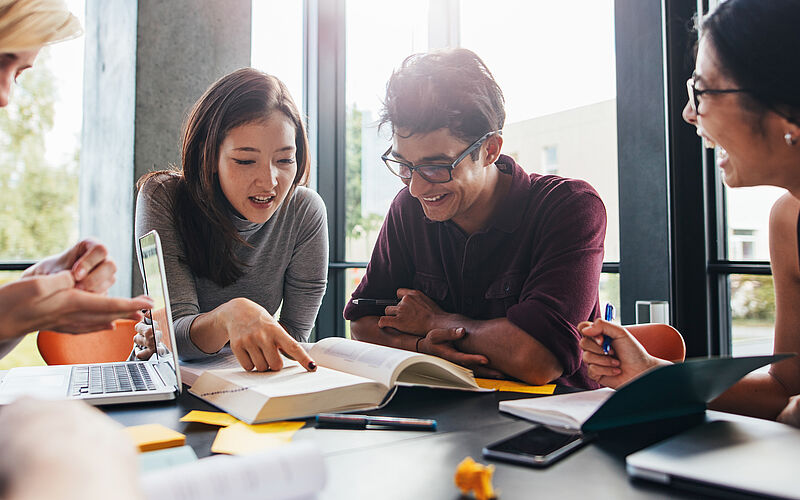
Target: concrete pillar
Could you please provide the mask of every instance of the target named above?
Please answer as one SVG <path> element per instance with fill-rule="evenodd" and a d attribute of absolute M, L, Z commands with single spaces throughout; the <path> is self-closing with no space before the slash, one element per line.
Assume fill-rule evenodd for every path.
<path fill-rule="evenodd" d="M 134 192 L 136 180 L 147 172 L 179 164 L 181 127 L 189 108 L 211 83 L 225 74 L 250 64 L 251 0 L 91 0 L 87 0 L 86 32 L 87 40 L 84 103 L 84 133 L 81 172 L 81 235 L 95 234 L 110 247 L 119 268 L 113 295 L 140 294 L 141 282 L 135 260 L 133 237 Z"/>

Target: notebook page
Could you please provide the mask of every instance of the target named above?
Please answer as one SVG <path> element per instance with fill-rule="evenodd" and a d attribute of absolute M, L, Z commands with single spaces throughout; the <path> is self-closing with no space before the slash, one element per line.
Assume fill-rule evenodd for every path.
<path fill-rule="evenodd" d="M 576 430 L 580 429 L 582 425 L 615 391 L 609 387 L 595 390 L 551 396 L 499 402 L 499 410 L 537 423 Z"/>

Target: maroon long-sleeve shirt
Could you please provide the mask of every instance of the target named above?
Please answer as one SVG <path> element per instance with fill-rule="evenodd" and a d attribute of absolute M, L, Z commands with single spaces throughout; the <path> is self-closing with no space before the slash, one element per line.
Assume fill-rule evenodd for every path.
<path fill-rule="evenodd" d="M 598 288 L 603 259 L 606 216 L 604 205 L 595 190 L 587 182 L 550 175 L 528 174 L 509 157 L 502 154 L 498 162 L 508 166 L 513 176 L 511 187 L 485 229 L 469 235 L 451 221 L 437 222 L 427 219 L 419 202 L 404 188 L 394 199 L 383 225 L 364 277 L 351 298 L 393 298 L 398 288 L 415 288 L 432 299 L 445 311 L 481 320 L 504 317 L 536 339 L 558 359 L 564 371 L 558 383 L 593 389 L 598 385 L 588 378 L 578 344 L 580 337 L 575 325 L 599 316 Z M 343 314 L 347 320 L 383 315 L 383 307 L 357 305 L 349 301 Z"/>

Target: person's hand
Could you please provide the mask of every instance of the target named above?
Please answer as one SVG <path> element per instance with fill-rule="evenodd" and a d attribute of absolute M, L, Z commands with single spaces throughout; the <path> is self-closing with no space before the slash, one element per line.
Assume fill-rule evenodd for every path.
<path fill-rule="evenodd" d="M 141 296 L 131 299 L 109 297 L 75 288 L 75 284 L 71 271 L 63 271 L 53 274 L 35 275 L 24 278 L 0 287 L 0 310 L 4 316 L 0 324 L 0 338 L 6 339 L 20 336 L 32 331 L 45 329 L 68 333 L 82 333 L 113 328 L 112 321 L 121 318 L 137 320 L 143 318 L 139 310 L 152 307 L 153 303 L 149 297 Z"/>
<path fill-rule="evenodd" d="M 159 356 L 165 356 L 168 352 L 166 346 L 162 343 L 163 333 L 158 324 L 154 319 L 152 321 L 153 325 L 148 324 L 151 320 L 146 319 L 137 323 L 134 328 L 136 333 L 133 338 L 136 358 L 144 361 L 149 360 L 156 351 L 156 345 Z"/>
<path fill-rule="evenodd" d="M 121 431 L 122 427 L 99 411 L 79 401 L 45 401 L 24 398 L 0 409 L 0 467 L 0 482 L 5 485 L 4 498 L 23 499 L 53 498 L 66 499 L 93 498 L 115 498 L 129 499 L 141 497 L 138 482 L 138 460 L 134 442 Z"/>
<path fill-rule="evenodd" d="M 445 314 L 437 304 L 423 293 L 417 290 L 402 288 L 397 290 L 397 297 L 401 300 L 397 306 L 389 306 L 385 308 L 385 315 L 379 318 L 378 324 L 379 328 L 393 328 L 402 332 L 422 336 L 426 335 L 436 324 L 436 320 Z"/>
<path fill-rule="evenodd" d="M 116 265 L 108 256 L 108 252 L 105 246 L 93 239 L 88 238 L 79 242 L 71 248 L 60 254 L 45 258 L 29 268 L 23 273 L 22 277 L 56 274 L 62 271 L 70 271 L 75 282 L 75 287 L 84 290 L 97 293 L 105 293 L 115 282 Z"/>
<path fill-rule="evenodd" d="M 236 298 L 217 308 L 217 317 L 220 325 L 228 335 L 232 351 L 243 368 L 248 371 L 255 369 L 257 371 L 280 370 L 283 366 L 281 351 L 298 362 L 309 371 L 315 371 L 316 365 L 313 360 L 306 352 L 286 331 L 281 324 L 261 306 L 246 298 Z"/>
<path fill-rule="evenodd" d="M 583 360 L 587 365 L 589 377 L 604 386 L 616 388 L 637 377 L 646 371 L 654 367 L 668 362 L 649 355 L 642 345 L 626 330 L 620 326 L 597 318 L 595 322 L 581 322 L 576 329 L 584 336 L 580 341 L 580 346 L 583 351 Z M 604 334 L 612 338 L 612 348 L 609 354 L 605 356 L 602 346 Z"/>
<path fill-rule="evenodd" d="M 777 421 L 800 428 L 800 395 L 796 395 L 791 397 L 788 404 L 777 417 Z"/>
<path fill-rule="evenodd" d="M 418 352 L 433 355 L 472 369 L 484 368 L 489 362 L 488 358 L 482 355 L 466 353 L 459 350 L 453 344 L 466 335 L 464 328 L 459 327 L 457 328 L 440 328 L 431 330 L 424 336 L 419 338 L 416 345 Z M 499 374 L 488 368 L 487 367 L 485 374 Z"/>

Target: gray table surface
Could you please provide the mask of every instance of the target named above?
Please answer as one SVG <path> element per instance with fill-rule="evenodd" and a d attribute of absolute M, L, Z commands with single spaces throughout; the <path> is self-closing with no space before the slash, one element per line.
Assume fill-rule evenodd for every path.
<path fill-rule="evenodd" d="M 502 500 L 525 498 L 637 499 L 644 498 L 702 498 L 695 495 L 644 482 L 629 480 L 625 471 L 624 456 L 659 439 L 652 429 L 625 431 L 588 445 L 548 468 L 536 469 L 485 460 L 480 454 L 483 446 L 529 428 L 533 424 L 498 412 L 498 401 L 532 396 L 512 393 L 473 393 L 422 388 L 401 387 L 389 405 L 373 414 L 438 419 L 439 429 L 435 432 L 380 430 L 344 430 L 316 429 L 311 419 L 294 437 L 295 441 L 313 441 L 323 453 L 327 469 L 327 483 L 321 499 L 360 499 L 365 498 L 408 499 L 455 499 L 460 497 L 452 479 L 457 465 L 467 455 L 482 463 L 494 463 L 496 467 L 493 483 Z M 219 428 L 203 424 L 179 422 L 179 418 L 194 409 L 215 411 L 213 407 L 184 391 L 177 401 L 104 407 L 107 414 L 124 425 L 158 423 L 186 434 L 188 443 L 200 457 L 211 455 L 210 447 Z"/>

